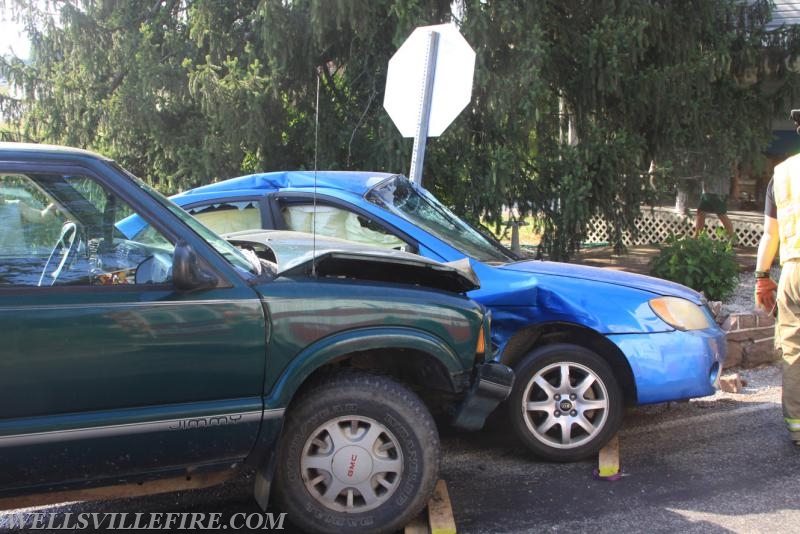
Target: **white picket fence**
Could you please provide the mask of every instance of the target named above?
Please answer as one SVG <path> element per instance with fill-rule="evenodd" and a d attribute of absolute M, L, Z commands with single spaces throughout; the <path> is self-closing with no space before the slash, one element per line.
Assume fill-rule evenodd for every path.
<path fill-rule="evenodd" d="M 635 240 L 628 231 L 623 234 L 623 242 L 626 246 L 664 243 L 670 235 L 691 236 L 694 232 L 694 209 L 687 214 L 682 213 L 668 207 L 643 207 L 641 216 L 637 219 L 636 223 L 639 233 Z M 727 212 L 734 226 L 739 246 L 752 247 L 757 247 L 763 231 L 763 215 L 755 212 Z M 587 232 L 585 244 L 608 242 L 607 226 L 606 221 L 599 216 L 595 216 L 591 220 Z M 715 228 L 722 228 L 716 216 L 710 213 L 706 218 L 706 228 L 710 236 L 715 236 Z"/>

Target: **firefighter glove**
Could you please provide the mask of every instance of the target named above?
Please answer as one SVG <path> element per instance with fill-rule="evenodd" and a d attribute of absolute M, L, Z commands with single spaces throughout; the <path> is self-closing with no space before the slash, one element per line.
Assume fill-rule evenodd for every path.
<path fill-rule="evenodd" d="M 773 313 L 776 303 L 776 296 L 777 284 L 770 278 L 766 277 L 764 278 L 757 278 L 755 281 L 755 307 L 757 311 L 769 314 Z"/>

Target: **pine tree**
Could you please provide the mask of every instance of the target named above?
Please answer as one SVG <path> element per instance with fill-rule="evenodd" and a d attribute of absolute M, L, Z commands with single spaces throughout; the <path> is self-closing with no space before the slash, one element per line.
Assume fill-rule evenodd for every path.
<path fill-rule="evenodd" d="M 0 109 L 10 128 L 3 137 L 74 145 L 104 152 L 167 193 L 249 172 L 310 167 L 408 172 L 412 141 L 401 137 L 382 107 L 388 61 L 415 27 L 455 21 L 477 54 L 472 102 L 440 137 L 428 140 L 423 183 L 466 219 L 502 228 L 510 206 L 535 217 L 544 231 L 542 252 L 555 259 L 568 259 L 582 240 L 591 217 L 600 214 L 609 224 L 609 241 L 620 247 L 623 233 L 633 232 L 642 204 L 685 182 L 713 148 L 722 161 L 757 167 L 770 136 L 770 119 L 777 110 L 784 113 L 797 81 L 792 69 L 799 43 L 795 28 L 766 32 L 770 1 L 708 0 L 532 0 L 521 2 L 498 0 L 160 0 L 129 2 L 110 0 L 66 0 L 43 2 L 4 0 L 27 25 L 32 41 L 31 62 L 0 58 L 0 70 L 21 92 L 0 95 Z"/>

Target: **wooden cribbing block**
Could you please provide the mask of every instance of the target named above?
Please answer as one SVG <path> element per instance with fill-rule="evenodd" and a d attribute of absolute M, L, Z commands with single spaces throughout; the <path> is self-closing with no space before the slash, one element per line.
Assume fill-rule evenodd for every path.
<path fill-rule="evenodd" d="M 428 503 L 427 510 L 427 515 L 424 511 L 410 522 L 404 529 L 404 534 L 456 534 L 456 527 L 451 504 L 445 480 L 438 480 L 435 487 L 434 492 Z"/>
<path fill-rule="evenodd" d="M 428 516 L 431 530 L 431 534 L 456 534 L 456 525 L 448 492 L 446 482 L 441 479 L 437 481 L 433 495 L 428 504 Z"/>
<path fill-rule="evenodd" d="M 404 534 L 430 534 L 430 530 L 428 526 L 426 513 L 424 511 L 417 516 L 408 524 L 404 527 Z"/>
<path fill-rule="evenodd" d="M 621 476 L 620 472 L 619 449 L 619 437 L 616 433 L 611 439 L 599 452 L 599 464 L 596 474 L 599 479 L 606 480 L 618 480 Z"/>

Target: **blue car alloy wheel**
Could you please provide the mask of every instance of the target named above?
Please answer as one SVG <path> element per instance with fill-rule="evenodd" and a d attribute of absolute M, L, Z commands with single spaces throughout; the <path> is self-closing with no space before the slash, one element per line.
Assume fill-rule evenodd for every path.
<path fill-rule="evenodd" d="M 600 356 L 580 346 L 559 343 L 540 347 L 528 355 L 515 370 L 516 385 L 509 401 L 510 413 L 515 430 L 528 448 L 544 459 L 563 462 L 580 460 L 596 453 L 612 438 L 621 424 L 623 408 L 621 391 L 610 368 Z"/>

